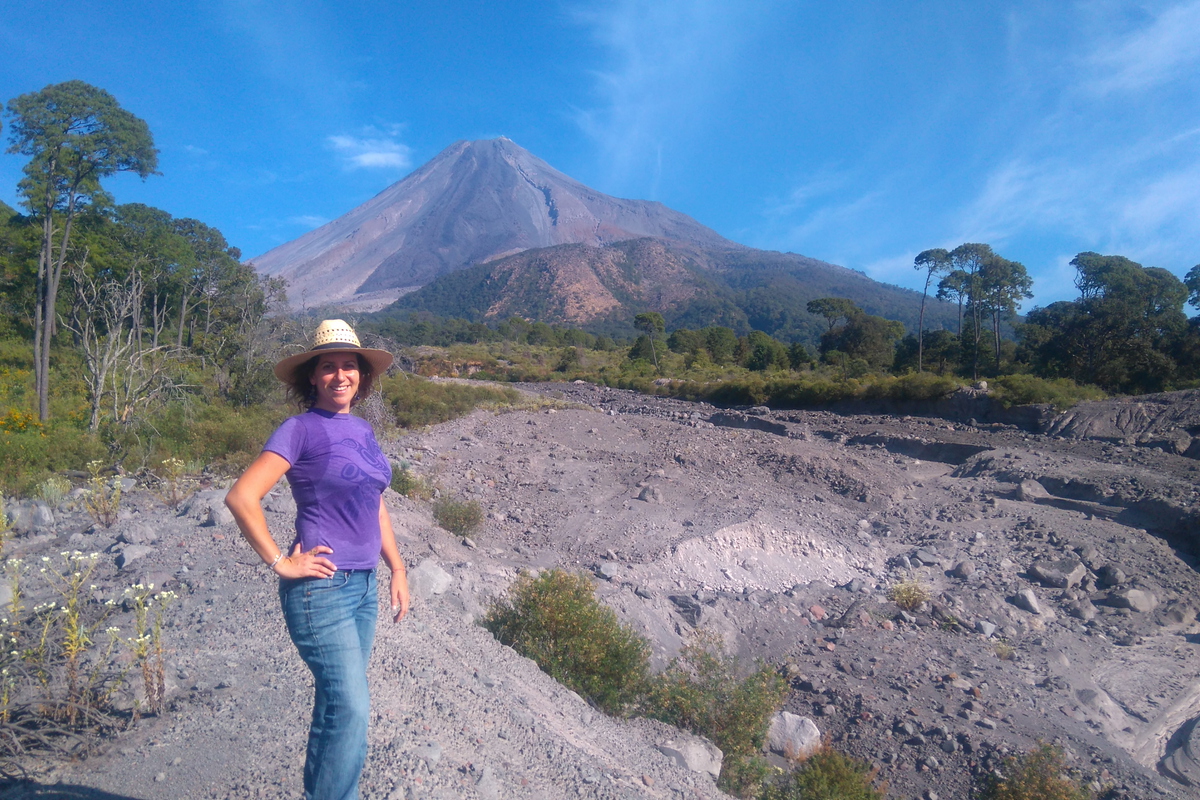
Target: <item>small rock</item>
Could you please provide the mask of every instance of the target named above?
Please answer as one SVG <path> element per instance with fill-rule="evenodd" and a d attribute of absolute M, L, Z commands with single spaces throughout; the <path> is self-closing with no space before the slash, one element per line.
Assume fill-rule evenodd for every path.
<path fill-rule="evenodd" d="M 1020 590 L 1012 599 L 1012 602 L 1019 608 L 1032 614 L 1039 615 L 1042 613 L 1036 595 L 1033 590 L 1028 588 Z"/>
<path fill-rule="evenodd" d="M 1069 588 L 1079 586 L 1086 573 L 1086 569 L 1081 562 L 1073 558 L 1048 561 L 1036 561 L 1030 568 L 1029 573 L 1044 586 L 1054 588 Z"/>
<path fill-rule="evenodd" d="M 656 486 L 645 486 L 638 496 L 638 499 L 650 503 L 662 503 L 662 493 Z"/>
<path fill-rule="evenodd" d="M 952 577 L 965 580 L 969 578 L 975 573 L 976 569 L 974 565 L 970 560 L 958 562 L 951 571 Z"/>
<path fill-rule="evenodd" d="M 415 749 L 414 754 L 425 762 L 431 770 L 436 767 L 442 755 L 442 747 L 435 741 L 430 741 L 424 744 L 418 745 Z"/>
<path fill-rule="evenodd" d="M 609 581 L 613 580 L 619 575 L 621 570 L 619 565 L 610 561 L 602 562 L 596 572 L 599 577 Z"/>
<path fill-rule="evenodd" d="M 996 632 L 997 626 L 989 621 L 980 619 L 976 621 L 975 626 L 976 631 L 988 639 Z"/>

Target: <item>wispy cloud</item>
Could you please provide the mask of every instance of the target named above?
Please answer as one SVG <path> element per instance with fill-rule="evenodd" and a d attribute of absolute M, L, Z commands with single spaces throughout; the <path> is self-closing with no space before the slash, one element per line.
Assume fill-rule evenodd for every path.
<path fill-rule="evenodd" d="M 737 54 L 749 32 L 766 17 L 770 2 L 732 4 L 716 0 L 617 0 L 611 3 L 575 9 L 574 18 L 588 28 L 609 57 L 606 63 L 593 71 L 597 104 L 575 109 L 575 122 L 599 146 L 601 163 L 606 164 L 614 187 L 655 187 L 664 159 L 670 157 L 671 145 L 704 123 L 709 105 L 718 101 L 724 77 L 737 71 Z"/>
<path fill-rule="evenodd" d="M 286 220 L 289 224 L 305 227 L 311 229 L 317 228 L 329 222 L 328 218 L 317 215 L 298 215 L 290 217 Z"/>
<path fill-rule="evenodd" d="M 379 169 L 396 170 L 407 169 L 412 166 L 412 149 L 397 139 L 398 128 L 394 126 L 385 131 L 373 127 L 363 130 L 359 136 L 345 135 L 335 135 L 328 138 L 328 144 L 341 158 L 345 167 L 349 169 Z"/>
<path fill-rule="evenodd" d="M 1136 91 L 1190 77 L 1194 79 L 1197 66 L 1200 62 L 1200 0 L 1190 0 L 1168 6 L 1144 26 L 1116 38 L 1103 40 L 1088 61 L 1095 72 L 1089 86 L 1099 93 Z"/>

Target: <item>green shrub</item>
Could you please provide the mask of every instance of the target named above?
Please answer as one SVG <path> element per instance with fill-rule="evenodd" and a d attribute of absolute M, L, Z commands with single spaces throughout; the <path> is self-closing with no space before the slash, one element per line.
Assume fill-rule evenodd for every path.
<path fill-rule="evenodd" d="M 989 775 L 983 779 L 978 796 L 981 800 L 1090 800 L 1095 796 L 1072 779 L 1065 776 L 1066 766 L 1062 750 L 1043 743 L 1023 756 L 1006 758 L 1003 769 L 1003 776 Z"/>
<path fill-rule="evenodd" d="M 1081 402 L 1099 400 L 1106 398 L 1105 393 L 1096 387 L 1088 385 L 1080 385 L 1069 379 L 1063 378 L 1049 380 L 1026 374 L 1014 374 L 997 377 L 991 384 L 992 390 L 991 396 L 1006 408 L 1019 405 L 1040 404 L 1051 404 L 1059 411 L 1066 410 Z"/>
<path fill-rule="evenodd" d="M 719 747 L 728 759 L 733 756 L 729 769 L 723 769 L 719 784 L 724 791 L 746 797 L 758 787 L 738 782 L 760 780 L 764 774 L 753 762 L 765 741 L 771 718 L 782 706 L 788 691 L 787 682 L 766 664 L 760 664 L 749 677 L 739 678 L 738 660 L 725 652 L 723 644 L 714 634 L 698 633 L 664 671 L 650 682 L 646 704 L 647 715 L 707 737 Z"/>
<path fill-rule="evenodd" d="M 960 382 L 950 377 L 941 376 L 928 372 L 908 374 L 894 378 L 885 378 L 871 384 L 866 389 L 865 396 L 872 398 L 882 398 L 900 402 L 910 401 L 925 402 L 941 399 L 958 389 Z"/>
<path fill-rule="evenodd" d="M 438 525 L 444 529 L 459 536 L 470 536 L 478 530 L 483 520 L 483 513 L 479 503 L 473 500 L 466 501 L 444 496 L 435 502 L 433 508 L 433 516 Z"/>
<path fill-rule="evenodd" d="M 523 574 L 510 587 L 508 597 L 494 604 L 483 620 L 484 625 L 499 641 L 536 662 L 542 670 L 610 714 L 623 715 L 640 700 L 648 672 L 649 648 L 645 641 L 630 628 L 619 623 L 615 613 L 596 599 L 594 583 L 589 576 L 554 569 L 537 576 Z"/>
<path fill-rule="evenodd" d="M 393 490 L 402 495 L 414 499 L 429 499 L 432 495 L 432 488 L 426 480 L 414 473 L 405 461 L 398 464 L 393 464 L 392 477 L 390 485 Z"/>
<path fill-rule="evenodd" d="M 877 772 L 869 763 L 858 760 L 826 747 L 823 747 L 806 760 L 802 768 L 789 774 L 778 784 L 767 787 L 759 800 L 884 800 L 886 788 L 877 788 L 873 785 Z"/>
<path fill-rule="evenodd" d="M 444 422 L 467 414 L 479 407 L 497 407 L 517 403 L 521 398 L 521 394 L 512 388 L 445 382 L 437 382 L 403 373 L 383 378 L 379 383 L 380 390 L 386 402 L 391 406 L 398 425 L 403 428 L 415 428 Z"/>
<path fill-rule="evenodd" d="M 931 599 L 932 595 L 930 588 L 917 579 L 910 579 L 898 583 L 890 587 L 887 591 L 887 598 L 904 611 L 914 611 Z"/>

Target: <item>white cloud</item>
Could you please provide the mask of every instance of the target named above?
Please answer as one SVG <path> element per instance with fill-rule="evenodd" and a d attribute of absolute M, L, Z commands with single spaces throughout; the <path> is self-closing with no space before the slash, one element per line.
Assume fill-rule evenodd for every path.
<path fill-rule="evenodd" d="M 329 222 L 328 218 L 317 215 L 298 215 L 290 217 L 286 220 L 290 224 L 302 226 L 311 229 L 317 228 Z"/>
<path fill-rule="evenodd" d="M 394 138 L 400 129 L 396 126 L 390 126 L 386 132 L 371 127 L 364 131 L 362 136 L 336 135 L 328 137 L 328 142 L 331 148 L 340 155 L 345 166 L 350 169 L 409 169 L 412 165 L 412 149 Z"/>

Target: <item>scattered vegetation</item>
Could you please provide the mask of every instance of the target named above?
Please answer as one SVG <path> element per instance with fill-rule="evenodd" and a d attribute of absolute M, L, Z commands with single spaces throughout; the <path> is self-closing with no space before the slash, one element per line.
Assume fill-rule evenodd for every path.
<path fill-rule="evenodd" d="M 470 536 L 479 530 L 483 520 L 483 511 L 478 501 L 470 500 L 463 500 L 447 496 L 443 496 L 434 502 L 432 511 L 434 519 L 440 527 L 456 535 L 464 537 Z"/>
<path fill-rule="evenodd" d="M 542 670 L 608 713 L 621 716 L 635 708 L 643 695 L 648 674 L 649 650 L 646 642 L 631 629 L 619 623 L 614 612 L 596 599 L 594 584 L 589 576 L 555 569 L 536 575 L 525 573 L 510 586 L 507 598 L 493 604 L 482 623 L 499 641 L 538 663 Z"/>
<path fill-rule="evenodd" d="M 918 609 L 932 598 L 932 593 L 929 587 L 918 579 L 914 578 L 902 581 L 890 587 L 887 591 L 887 598 L 904 611 L 911 612 Z"/>
<path fill-rule="evenodd" d="M 1042 742 L 1033 750 L 1021 756 L 1006 758 L 1000 775 L 992 774 L 985 777 L 979 789 L 978 796 L 980 800 L 1091 800 L 1096 796 L 1068 775 L 1064 755 L 1060 749 Z"/>
<path fill-rule="evenodd" d="M 843 754 L 824 745 L 806 760 L 800 769 L 786 774 L 778 783 L 766 787 L 758 800 L 883 800 L 886 795 L 886 786 L 876 787 L 874 782 L 878 771 L 868 763 Z"/>
<path fill-rule="evenodd" d="M 109 624 L 117 602 L 93 603 L 88 590 L 99 555 L 63 551 L 57 559 L 46 556 L 29 569 L 20 559 L 10 558 L 3 564 L 11 596 L 0 612 L 0 635 L 5 640 L 0 652 L 0 765 L 32 750 L 79 754 L 98 738 L 130 724 L 136 716 L 116 702 L 132 664 L 142 671 L 144 687 L 134 707 L 161 712 L 165 686 L 162 633 L 163 611 L 172 594 L 138 586 L 129 590 L 135 598 L 135 636 L 122 638 L 120 629 Z M 30 574 L 47 582 L 56 598 L 26 610 L 24 604 L 26 579 Z M 133 662 L 122 656 L 126 648 Z"/>
<path fill-rule="evenodd" d="M 1004 661 L 1011 660 L 1015 657 L 1016 651 L 1012 645 L 1006 641 L 1002 640 L 997 640 L 993 646 L 993 651 L 999 659 Z"/>

